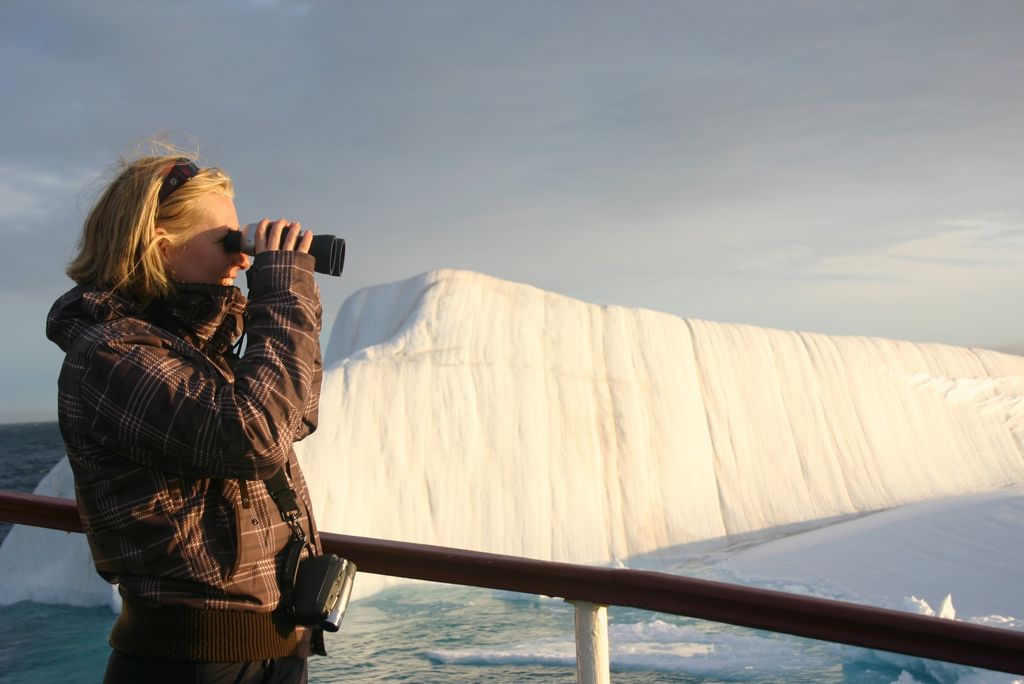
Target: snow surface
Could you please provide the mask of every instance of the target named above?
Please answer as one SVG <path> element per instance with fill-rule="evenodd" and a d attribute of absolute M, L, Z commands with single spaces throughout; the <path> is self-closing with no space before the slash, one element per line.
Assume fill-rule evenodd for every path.
<path fill-rule="evenodd" d="M 772 588 L 806 594 L 810 593 L 930 614 L 932 605 L 937 616 L 988 621 L 995 626 L 1024 628 L 1024 595 L 1020 583 L 1024 562 L 1024 486 L 1005 490 L 924 502 L 882 512 L 737 550 L 723 562 L 723 569 L 732 572 L 745 583 L 755 583 Z"/>
<path fill-rule="evenodd" d="M 646 310 L 598 306 L 476 273 L 446 270 L 359 291 L 343 304 L 327 347 L 319 431 L 297 446 L 322 530 L 576 562 L 603 563 L 692 542 L 997 489 L 1024 483 L 1024 358 L 985 350 L 867 338 L 829 336 L 685 319 Z M 110 588 L 89 571 L 83 538 L 15 527 L 0 550 L 0 599 L 110 605 Z M 940 538 L 964 573 L 975 571 L 978 544 Z M 59 464 L 37 492 L 71 494 L 70 471 Z M 383 587 L 385 579 L 363 574 L 356 581 L 357 598 Z M 39 572 L 40 557 L 59 547 L 61 555 L 47 572 Z M 983 543 L 990 528 L 964 531 Z"/>

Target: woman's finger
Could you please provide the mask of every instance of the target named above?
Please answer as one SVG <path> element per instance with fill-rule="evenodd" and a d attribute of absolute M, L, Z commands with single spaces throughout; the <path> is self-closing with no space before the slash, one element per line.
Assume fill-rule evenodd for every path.
<path fill-rule="evenodd" d="M 301 238 L 296 250 L 301 252 L 308 253 L 311 247 L 313 237 L 313 233 L 310 231 L 305 231 Z"/>
<path fill-rule="evenodd" d="M 255 228 L 254 243 L 254 252 L 257 254 L 267 250 L 267 236 L 269 221 L 264 218 L 257 223 Z"/>
<path fill-rule="evenodd" d="M 299 239 L 301 231 L 301 225 L 298 221 L 289 225 L 281 244 L 281 249 L 289 251 L 294 250 Z"/>
<path fill-rule="evenodd" d="M 284 220 L 279 219 L 270 226 L 267 237 L 267 250 L 274 251 L 281 249 L 281 238 L 284 227 L 286 224 Z"/>

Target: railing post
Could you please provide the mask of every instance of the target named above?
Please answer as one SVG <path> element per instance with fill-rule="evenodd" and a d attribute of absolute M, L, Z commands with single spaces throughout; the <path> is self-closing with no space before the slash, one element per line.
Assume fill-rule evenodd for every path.
<path fill-rule="evenodd" d="M 607 619 L 607 606 L 583 601 L 571 601 L 575 607 L 575 625 L 577 680 L 579 684 L 610 684 L 610 670 Z"/>

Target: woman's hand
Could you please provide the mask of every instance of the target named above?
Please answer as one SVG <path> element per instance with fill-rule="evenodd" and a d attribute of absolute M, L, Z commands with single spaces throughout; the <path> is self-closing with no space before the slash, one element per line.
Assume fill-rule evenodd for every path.
<path fill-rule="evenodd" d="M 254 239 L 254 252 L 258 254 L 265 251 L 298 251 L 308 253 L 314 236 L 311 231 L 302 231 L 300 222 L 290 223 L 286 220 L 282 219 L 272 222 L 264 218 L 257 224 Z"/>

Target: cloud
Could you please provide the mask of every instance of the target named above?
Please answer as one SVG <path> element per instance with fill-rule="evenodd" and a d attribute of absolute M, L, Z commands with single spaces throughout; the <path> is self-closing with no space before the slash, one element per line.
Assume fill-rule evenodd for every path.
<path fill-rule="evenodd" d="M 0 253 L 0 289 L 29 297 L 41 290 L 49 292 L 67 282 L 63 275 L 63 269 L 68 260 L 83 217 L 80 204 L 90 183 L 85 176 L 68 171 L 64 172 L 41 171 L 7 162 L 0 162 L 0 233 L 4 246 Z"/>
<path fill-rule="evenodd" d="M 63 178 L 56 174 L 48 172 L 41 172 L 18 167 L 0 162 L 0 225 L 5 230 L 17 229 L 19 221 L 23 219 L 40 219 L 47 215 L 52 205 L 51 199 L 56 195 L 72 191 L 77 182 Z"/>
<path fill-rule="evenodd" d="M 1018 275 L 1024 148 L 1018 122 L 1024 118 L 1024 54 L 1019 47 L 1020 8 L 1010 2 L 977 9 L 952 1 L 812 4 L 790 0 L 684 3 L 496 2 L 294 2 L 263 0 L 159 3 L 8 0 L 0 28 L 3 155 L 0 159 L 0 288 L 47 292 L 67 282 L 62 273 L 98 179 L 136 139 L 162 129 L 194 133 L 206 160 L 232 173 L 241 219 L 291 215 L 315 230 L 343 235 L 350 245 L 345 277 L 323 287 L 328 318 L 354 289 L 440 267 L 470 268 L 589 299 L 769 325 L 977 342 L 1020 339 L 1011 316 L 1024 275 Z"/>
<path fill-rule="evenodd" d="M 983 281 L 991 278 L 993 270 L 1018 270 L 1024 259 L 1024 220 L 1007 216 L 981 217 L 938 221 L 909 239 L 896 241 L 877 250 L 829 257 L 821 261 L 815 268 L 815 272 L 889 278 L 907 281 L 924 280 L 937 285 L 941 278 L 954 278 L 961 283 L 966 283 L 973 277 Z"/>

